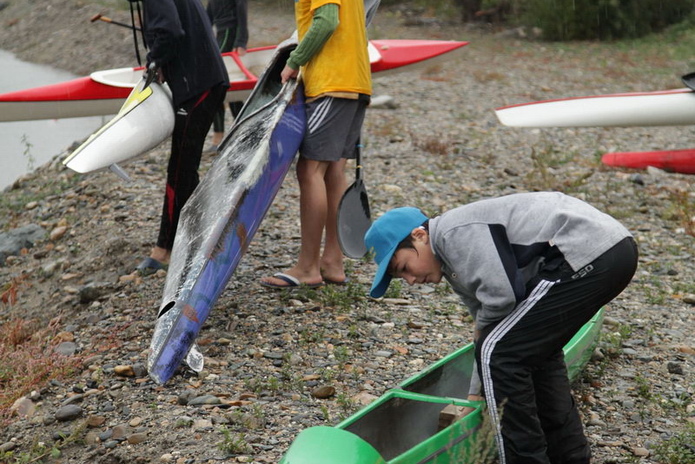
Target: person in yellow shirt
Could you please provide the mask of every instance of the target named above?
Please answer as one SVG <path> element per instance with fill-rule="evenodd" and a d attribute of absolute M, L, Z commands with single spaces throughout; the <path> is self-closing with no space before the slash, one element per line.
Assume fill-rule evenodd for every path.
<path fill-rule="evenodd" d="M 343 263 L 343 255 L 337 238 L 337 213 L 340 200 L 347 187 L 344 169 L 347 159 L 354 158 L 372 88 L 363 0 L 295 0 L 295 13 L 299 42 L 297 48 L 290 54 L 282 74 L 283 82 L 299 76 L 303 83 L 306 100 L 307 128 L 302 144 L 296 170 L 300 191 L 301 246 L 296 264 L 290 269 L 262 279 L 261 285 L 273 288 L 293 288 L 301 285 L 318 286 L 328 283 L 342 284 L 347 281 Z"/>

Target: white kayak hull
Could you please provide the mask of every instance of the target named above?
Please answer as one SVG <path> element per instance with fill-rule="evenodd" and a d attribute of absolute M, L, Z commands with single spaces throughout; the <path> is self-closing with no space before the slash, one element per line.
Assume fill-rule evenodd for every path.
<path fill-rule="evenodd" d="M 174 125 L 174 111 L 171 94 L 168 86 L 153 82 L 145 88 L 145 80 L 143 77 L 140 83 L 135 87 L 118 113 L 112 120 L 92 135 L 63 161 L 64 165 L 79 173 L 85 173 L 105 168 L 135 158 L 158 145 L 171 135 Z"/>
<path fill-rule="evenodd" d="M 514 127 L 620 127 L 643 126 L 674 126 L 695 124 L 695 92 L 689 89 L 678 89 L 665 91 L 612 94 L 541 101 L 507 106 L 494 110 L 498 118 L 503 125 Z"/>

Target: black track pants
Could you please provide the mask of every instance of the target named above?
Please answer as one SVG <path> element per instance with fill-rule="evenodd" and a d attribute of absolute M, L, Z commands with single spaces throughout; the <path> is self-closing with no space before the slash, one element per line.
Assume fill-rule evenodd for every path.
<path fill-rule="evenodd" d="M 500 464 L 586 464 L 590 462 L 590 450 L 569 385 L 562 348 L 582 326 L 592 318 L 598 310 L 622 292 L 636 271 L 638 253 L 634 240 L 626 238 L 593 262 L 577 272 L 572 271 L 566 263 L 549 273 L 541 269 L 537 277 L 531 280 L 527 286 L 527 297 L 504 320 L 483 329 L 476 343 L 476 355 L 479 371 L 493 424 L 498 424 L 496 438 L 500 454 Z"/>

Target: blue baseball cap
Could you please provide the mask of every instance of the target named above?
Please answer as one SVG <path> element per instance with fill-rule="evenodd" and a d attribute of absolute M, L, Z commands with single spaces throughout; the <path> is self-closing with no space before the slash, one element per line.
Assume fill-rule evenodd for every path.
<path fill-rule="evenodd" d="M 415 207 L 402 207 L 388 211 L 374 222 L 367 231 L 364 239 L 367 250 L 374 254 L 374 259 L 378 267 L 370 292 L 370 296 L 377 298 L 382 296 L 388 288 L 392 277 L 388 272 L 390 262 L 400 242 L 408 236 L 413 230 L 427 221 L 428 217 Z"/>

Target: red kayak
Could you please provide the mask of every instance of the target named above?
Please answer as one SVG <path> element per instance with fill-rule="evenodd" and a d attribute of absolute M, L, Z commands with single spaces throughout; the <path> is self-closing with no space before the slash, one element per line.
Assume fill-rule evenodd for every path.
<path fill-rule="evenodd" d="M 117 113 L 132 90 L 142 77 L 143 67 L 121 68 L 94 72 L 89 76 L 55 84 L 7 93 L 0 95 L 0 122 L 29 120 L 108 115 Z M 429 66 L 434 58 L 450 58 L 449 53 L 465 46 L 469 42 L 455 41 L 413 40 L 372 40 L 368 49 L 373 73 L 399 72 L 409 70 L 426 61 Z M 224 53 L 223 58 L 229 74 L 230 86 L 227 96 L 227 101 L 244 101 L 257 83 L 258 75 L 262 72 L 273 55 L 276 47 L 271 46 L 249 49 L 245 56 L 238 56 L 235 52 Z"/>
<path fill-rule="evenodd" d="M 645 169 L 650 166 L 665 170 L 671 172 L 687 174 L 695 174 L 695 149 L 684 149 L 680 150 L 649 151 L 645 152 L 620 152 L 603 154 L 602 162 L 608 166 L 629 168 L 636 169 Z"/>

